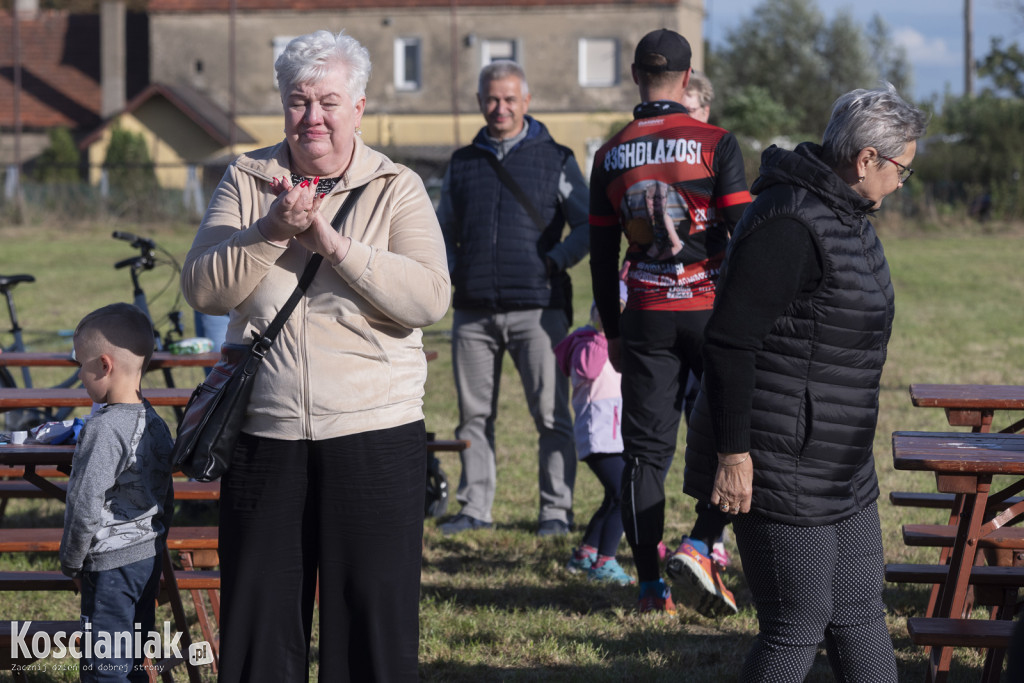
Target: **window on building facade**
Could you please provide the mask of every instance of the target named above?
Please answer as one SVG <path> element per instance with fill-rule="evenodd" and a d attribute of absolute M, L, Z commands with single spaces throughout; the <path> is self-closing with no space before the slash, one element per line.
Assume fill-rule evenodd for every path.
<path fill-rule="evenodd" d="M 394 42 L 394 81 L 396 89 L 405 91 L 418 90 L 421 86 L 421 40 L 417 38 L 406 38 L 396 38 Z"/>
<path fill-rule="evenodd" d="M 487 39 L 482 42 L 482 48 L 481 53 L 483 66 L 497 60 L 510 60 L 519 62 L 517 41 L 513 39 Z"/>
<path fill-rule="evenodd" d="M 274 87 L 278 89 L 278 85 L 276 73 L 274 66 L 277 60 L 287 46 L 290 41 L 297 36 L 278 36 L 273 39 L 273 56 L 271 64 L 271 71 L 274 75 Z"/>
<path fill-rule="evenodd" d="M 584 87 L 607 87 L 617 85 L 619 81 L 618 74 L 618 40 L 613 38 L 581 38 L 578 43 L 579 84 Z"/>

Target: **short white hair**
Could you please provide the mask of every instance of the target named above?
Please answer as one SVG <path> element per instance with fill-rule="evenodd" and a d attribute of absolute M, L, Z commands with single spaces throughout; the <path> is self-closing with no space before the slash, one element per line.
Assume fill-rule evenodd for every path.
<path fill-rule="evenodd" d="M 347 69 L 346 90 L 353 103 L 365 97 L 365 90 L 371 71 L 369 51 L 355 39 L 342 31 L 334 34 L 326 30 L 320 30 L 292 39 L 276 61 L 275 66 L 282 102 L 286 99 L 288 93 L 299 83 L 315 83 L 321 81 L 331 69 L 340 64 Z"/>
<path fill-rule="evenodd" d="M 905 101 L 891 83 L 884 82 L 881 87 L 872 90 L 860 89 L 851 91 L 839 97 L 834 103 L 831 117 L 823 136 L 823 160 L 834 168 L 854 160 L 862 149 L 873 146 L 881 157 L 897 157 L 904 153 L 909 142 L 917 140 L 924 134 L 928 119 L 924 112 Z M 886 163 L 884 159 L 879 158 L 878 165 Z"/>

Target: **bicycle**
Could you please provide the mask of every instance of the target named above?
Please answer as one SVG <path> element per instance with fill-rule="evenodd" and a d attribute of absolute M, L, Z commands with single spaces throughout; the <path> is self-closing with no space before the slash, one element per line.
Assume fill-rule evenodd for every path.
<path fill-rule="evenodd" d="M 20 324 L 12 290 L 19 284 L 35 282 L 35 277 L 26 273 L 8 276 L 0 275 L 0 290 L 4 295 L 11 324 L 10 333 L 13 337 L 13 343 L 2 348 L 3 352 L 23 352 L 27 349 L 24 340 L 24 330 Z M 23 409 L 7 411 L 4 415 L 5 419 L 4 431 L 23 430 L 43 422 L 64 420 L 74 408 L 68 407 L 57 409 Z M 13 388 L 17 386 L 14 377 L 7 367 L 0 367 L 0 387 Z M 78 384 L 78 370 L 74 369 L 70 376 L 55 386 L 57 388 L 68 388 Z M 21 369 L 22 385 L 27 388 L 33 387 L 30 366 L 24 365 Z"/>
<path fill-rule="evenodd" d="M 122 231 L 113 231 L 112 238 L 130 242 L 132 247 L 139 249 L 140 254 L 115 262 L 114 269 L 129 267 L 133 289 L 133 303 L 145 313 L 153 325 L 155 350 L 168 350 L 174 342 L 184 336 L 184 330 L 182 326 L 180 306 L 182 297 L 180 289 L 177 285 L 180 279 L 181 268 L 176 258 L 168 251 L 157 245 L 153 240 Z M 171 265 L 173 272 L 164 287 L 153 297 L 147 297 L 140 283 L 140 273 L 154 269 L 159 265 Z M 162 336 L 150 312 L 149 303 L 166 293 L 173 283 L 176 294 L 173 304 L 165 317 L 171 325 L 166 333 Z M 163 367 L 162 372 L 167 388 L 176 386 L 170 367 Z M 175 417 L 180 421 L 184 413 L 182 407 L 174 407 Z M 157 257 L 157 251 L 163 255 L 162 259 Z"/>
<path fill-rule="evenodd" d="M 180 313 L 181 293 L 177 285 L 181 266 L 172 254 L 156 244 L 153 240 L 125 232 L 116 231 L 111 235 L 116 239 L 130 242 L 132 246 L 140 251 L 137 255 L 118 261 L 113 265 L 115 269 L 129 268 L 133 292 L 133 303 L 143 311 L 153 321 L 149 304 L 165 294 L 172 284 L 175 286 L 176 296 L 167 314 L 153 324 L 155 347 L 162 351 L 184 336 Z M 13 340 L 11 344 L 3 347 L 3 352 L 23 352 L 27 350 L 24 338 L 24 329 L 20 323 L 13 293 L 15 286 L 36 282 L 35 276 L 27 274 L 0 275 L 0 290 L 5 296 Z M 5 421 L 4 431 L 22 430 L 46 422 L 65 420 L 74 409 L 69 407 L 56 409 L 28 409 L 7 411 L 4 415 Z M 160 266 L 170 266 L 173 271 L 164 285 L 154 296 L 148 298 L 141 285 L 140 275 Z M 7 367 L 0 366 L 0 386 L 14 388 L 19 385 L 14 376 Z M 28 388 L 34 386 L 30 369 L 27 365 L 21 367 L 21 386 Z M 68 377 L 53 388 L 68 388 L 78 385 L 78 373 L 77 369 Z M 170 368 L 163 368 L 164 382 L 170 387 L 175 386 Z M 165 324 L 170 325 L 162 335 L 158 328 Z"/>

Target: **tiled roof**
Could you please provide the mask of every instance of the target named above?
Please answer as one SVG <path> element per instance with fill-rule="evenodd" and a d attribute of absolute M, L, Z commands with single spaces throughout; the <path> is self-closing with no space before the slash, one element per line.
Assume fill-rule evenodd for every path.
<path fill-rule="evenodd" d="M 276 0 L 236 0 L 235 5 L 238 11 L 270 10 L 287 11 L 297 11 L 380 8 L 455 7 L 491 7 L 500 8 L 517 7 L 599 5 L 641 5 L 672 6 L 678 4 L 679 0 L 290 0 L 286 3 Z M 148 11 L 155 13 L 194 12 L 228 12 L 230 0 L 149 0 Z"/>
<path fill-rule="evenodd" d="M 21 78 L 20 117 L 25 129 L 66 126 L 74 130 L 92 128 L 100 122 L 99 15 L 72 15 L 59 11 L 43 11 L 35 19 L 23 19 L 19 24 L 19 40 L 21 47 Z M 11 128 L 14 124 L 14 59 L 11 15 L 5 12 L 0 19 L 0 127 Z"/>

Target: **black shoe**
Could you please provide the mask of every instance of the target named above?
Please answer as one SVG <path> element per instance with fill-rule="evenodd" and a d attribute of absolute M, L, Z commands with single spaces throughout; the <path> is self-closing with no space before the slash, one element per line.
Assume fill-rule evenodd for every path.
<path fill-rule="evenodd" d="M 550 519 L 541 521 L 538 528 L 537 536 L 541 537 L 567 535 L 570 531 L 570 525 L 560 520 Z"/>
<path fill-rule="evenodd" d="M 459 513 L 446 522 L 438 525 L 444 535 L 452 535 L 469 530 L 484 529 L 489 529 L 493 527 L 492 523 L 483 521 L 464 514 Z"/>

